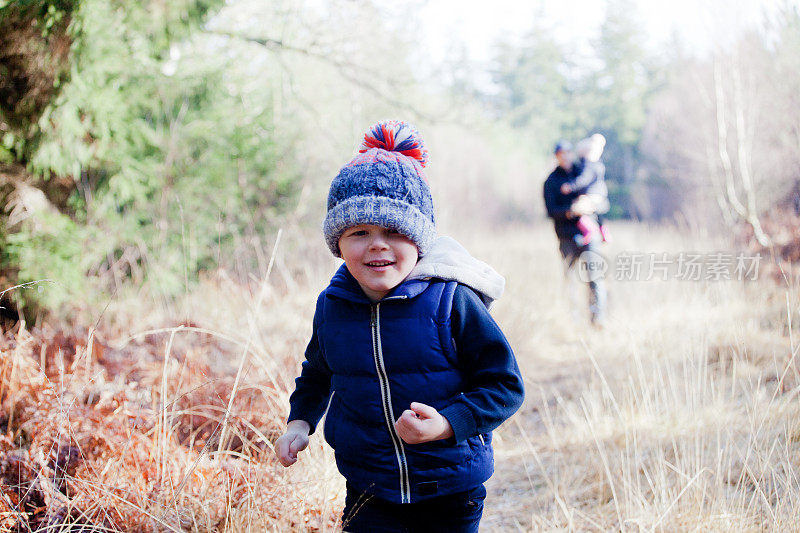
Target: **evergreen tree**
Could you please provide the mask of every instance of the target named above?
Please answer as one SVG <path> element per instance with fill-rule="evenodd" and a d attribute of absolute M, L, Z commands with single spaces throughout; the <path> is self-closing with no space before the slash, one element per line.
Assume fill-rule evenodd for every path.
<path fill-rule="evenodd" d="M 611 214 L 637 215 L 636 204 L 631 195 L 636 193 L 632 190 L 640 162 L 638 148 L 646 118 L 646 103 L 651 91 L 651 73 L 643 44 L 643 34 L 635 17 L 636 7 L 632 0 L 609 0 L 605 18 L 600 28 L 600 33 L 595 49 L 602 66 L 589 77 L 586 91 L 592 96 L 585 101 L 591 106 L 591 113 L 594 123 L 591 128 L 605 134 L 608 141 L 604 158 L 609 179 L 611 204 L 617 208 Z"/>
<path fill-rule="evenodd" d="M 498 48 L 493 76 L 498 91 L 493 97 L 498 117 L 507 120 L 511 126 L 528 134 L 542 153 L 548 152 L 557 138 L 577 140 L 595 132 L 602 132 L 608 139 L 604 160 L 607 166 L 612 207 L 611 216 L 627 216 L 638 213 L 632 194 L 641 157 L 638 148 L 646 118 L 646 105 L 652 89 L 652 70 L 642 42 L 643 36 L 635 17 L 635 4 L 630 0 L 611 0 L 598 37 L 593 44 L 593 57 L 584 57 L 560 43 L 556 32 L 537 21 L 520 46 L 503 43 Z"/>
<path fill-rule="evenodd" d="M 587 110 L 581 88 L 582 80 L 570 53 L 555 37 L 553 29 L 548 27 L 537 16 L 537 21 L 524 37 L 520 45 L 513 45 L 508 42 L 499 42 L 491 76 L 498 90 L 492 99 L 498 118 L 506 120 L 513 128 L 526 132 L 540 152 L 548 152 L 556 140 L 565 137 L 574 137 L 587 119 Z"/>
<path fill-rule="evenodd" d="M 223 0 L 174 0 L 170 2 L 134 2 L 119 0 L 84 0 L 72 2 L 29 1 L 0 8 L 0 32 L 16 30 L 16 42 L 2 41 L 4 70 L 29 83 L 13 94 L 14 83 L 0 85 L 1 118 L 6 202 L 11 208 L 9 216 L 3 218 L 3 267 L 21 282 L 44 279 L 55 281 L 40 293 L 20 293 L 52 308 L 74 297 L 85 297 L 99 279 L 101 288 L 113 288 L 130 278 L 139 283 L 148 278 L 168 294 L 180 291 L 191 274 L 215 264 L 222 249 L 230 250 L 249 235 L 270 230 L 269 217 L 292 195 L 294 177 L 291 165 L 281 163 L 281 149 L 271 136 L 271 106 L 249 105 L 244 101 L 270 102 L 267 88 L 257 88 L 247 95 L 236 81 L 249 74 L 236 69 L 218 42 L 201 31 L 205 19 Z M 19 30 L 27 25 L 38 29 L 33 33 Z M 265 222 L 256 228 L 253 220 Z"/>

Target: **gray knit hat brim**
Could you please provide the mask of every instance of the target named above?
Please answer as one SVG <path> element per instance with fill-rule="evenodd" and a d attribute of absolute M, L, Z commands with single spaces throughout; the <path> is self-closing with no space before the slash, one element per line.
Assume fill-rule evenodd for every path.
<path fill-rule="evenodd" d="M 417 246 L 420 257 L 425 255 L 436 236 L 435 224 L 417 208 L 411 204 L 398 200 L 382 196 L 354 196 L 336 205 L 328 211 L 323 226 L 323 232 L 327 243 L 332 253 L 337 257 L 341 257 L 338 240 L 347 228 L 362 224 L 372 224 L 396 230 L 413 241 Z"/>

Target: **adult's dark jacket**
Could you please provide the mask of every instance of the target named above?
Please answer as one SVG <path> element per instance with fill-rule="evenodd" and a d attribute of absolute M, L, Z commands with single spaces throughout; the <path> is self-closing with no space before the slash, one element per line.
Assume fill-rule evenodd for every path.
<path fill-rule="evenodd" d="M 564 195 L 561 191 L 561 186 L 574 180 L 579 175 L 578 168 L 574 166 L 568 171 L 558 165 L 545 181 L 543 189 L 543 194 L 548 217 L 552 218 L 556 234 L 559 239 L 572 239 L 581 233 L 577 225 L 577 218 L 569 219 L 566 215 L 573 201 L 578 195 L 575 191 Z"/>
<path fill-rule="evenodd" d="M 301 419 L 310 423 L 312 433 L 329 403 L 323 435 L 334 450 L 338 469 L 353 487 L 394 503 L 407 503 L 474 488 L 488 479 L 493 472 L 492 430 L 518 410 L 524 396 L 523 382 L 511 348 L 478 293 L 464 284 L 437 278 L 407 279 L 377 303 L 371 302 L 343 264 L 317 300 L 313 332 L 291 402 L 290 420 Z M 419 444 L 407 444 L 399 438 L 393 424 L 413 400 L 435 408 L 449 421 L 455 437 Z"/>

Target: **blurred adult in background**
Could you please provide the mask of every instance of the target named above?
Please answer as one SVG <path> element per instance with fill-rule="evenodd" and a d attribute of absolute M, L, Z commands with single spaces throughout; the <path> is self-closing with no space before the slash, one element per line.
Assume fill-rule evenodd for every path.
<path fill-rule="evenodd" d="M 607 294 L 600 264 L 603 260 L 598 249 L 600 241 L 599 234 L 594 234 L 587 240 L 578 223 L 582 216 L 591 216 L 595 214 L 597 205 L 569 186 L 579 177 L 583 168 L 576 164 L 572 144 L 567 141 L 561 141 L 556 144 L 554 152 L 558 165 L 547 178 L 544 184 L 544 199 L 548 217 L 552 217 L 568 283 L 574 285 L 573 278 L 577 277 L 588 284 L 589 292 L 589 307 L 591 323 L 596 327 L 602 327 L 605 318 Z M 573 298 L 569 305 L 578 305 Z M 583 271 L 575 272 L 580 267 Z"/>

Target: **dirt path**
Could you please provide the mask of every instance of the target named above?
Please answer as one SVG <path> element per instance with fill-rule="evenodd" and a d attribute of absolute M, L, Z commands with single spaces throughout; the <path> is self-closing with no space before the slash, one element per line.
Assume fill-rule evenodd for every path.
<path fill-rule="evenodd" d="M 495 462 L 495 473 L 487 483 L 487 501 L 480 531 L 492 532 L 531 531 L 531 517 L 536 508 L 536 494 L 546 490 L 545 480 L 531 450 L 546 432 L 545 421 L 547 415 L 542 411 L 555 409 L 558 402 L 576 397 L 593 372 L 592 363 L 586 358 L 563 362 L 529 359 L 522 357 L 521 368 L 526 381 L 526 399 L 519 412 L 494 432 Z"/>

